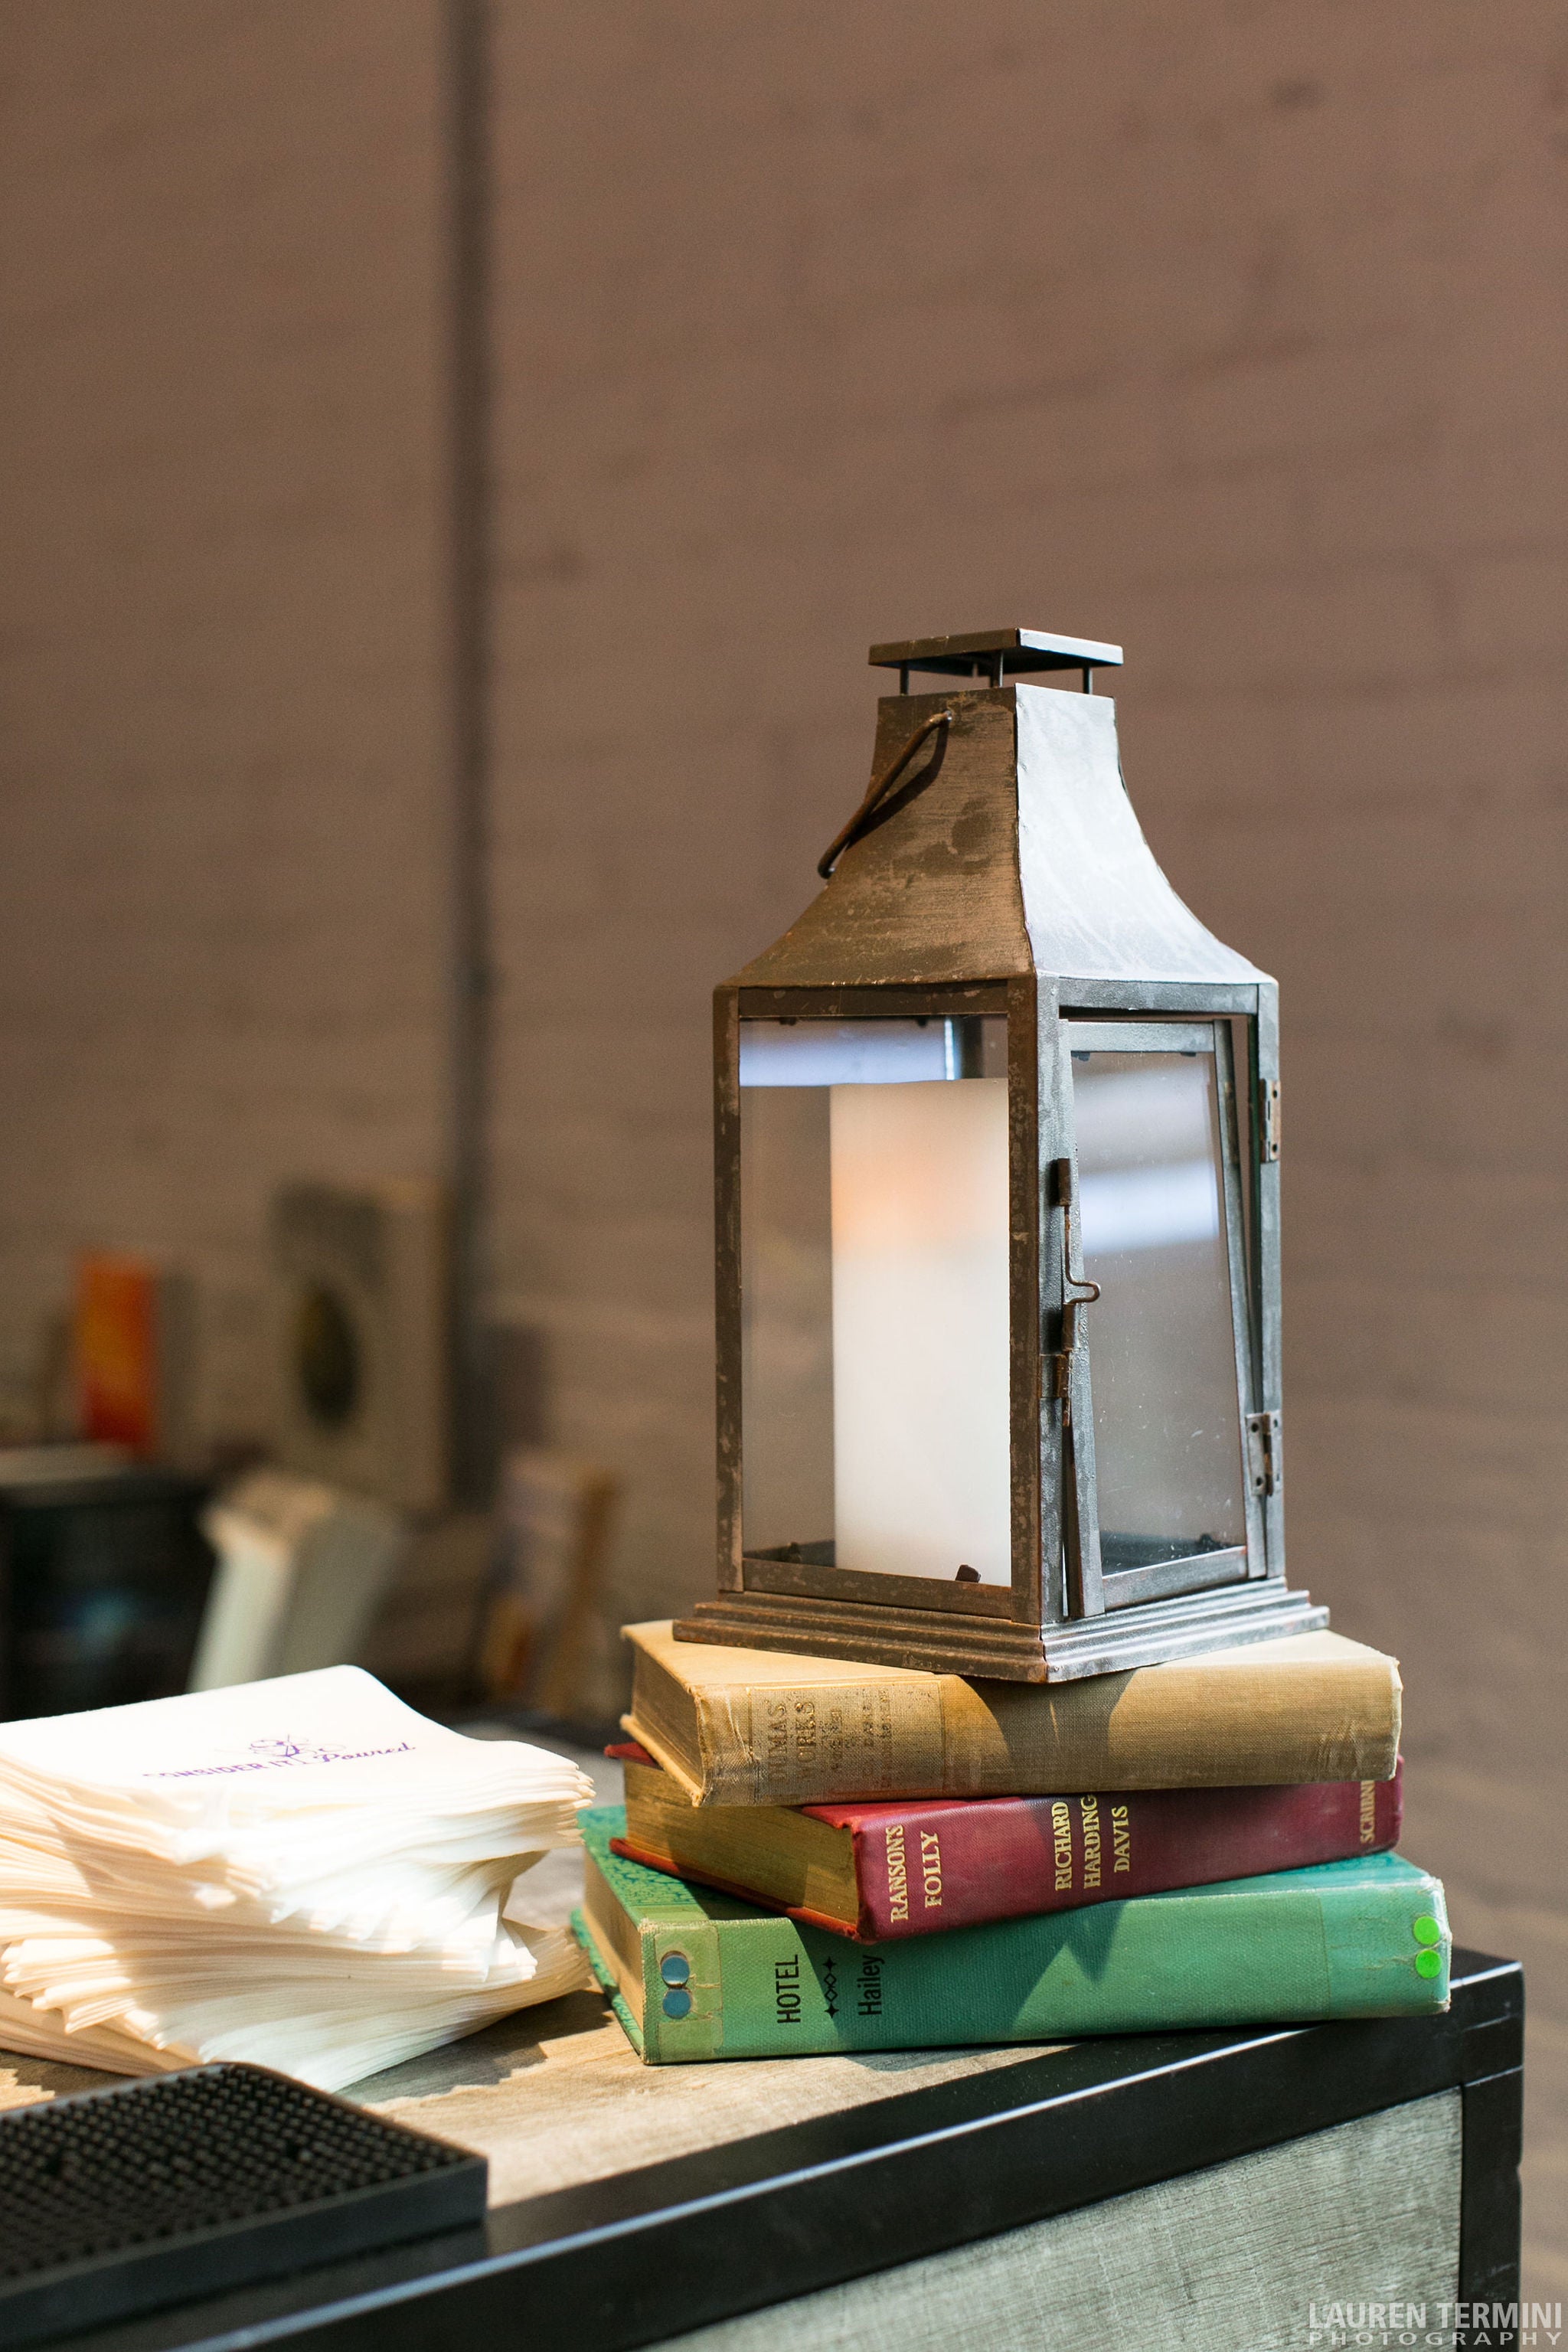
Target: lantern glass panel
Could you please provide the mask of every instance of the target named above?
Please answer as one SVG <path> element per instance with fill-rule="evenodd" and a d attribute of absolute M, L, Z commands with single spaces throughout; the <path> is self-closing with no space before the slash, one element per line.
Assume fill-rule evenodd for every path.
<path fill-rule="evenodd" d="M 1076 1045 L 1069 1026 L 1084 1273 L 1101 1291 L 1089 1318 L 1089 1359 L 1101 1558 L 1107 1573 L 1245 1546 L 1247 1539 L 1239 1390 L 1230 1241 L 1216 1058 L 1214 1051 L 1101 1051 Z"/>
<path fill-rule="evenodd" d="M 1005 1018 L 934 1016 L 838 1022 L 746 1019 L 741 1024 L 742 1546 L 749 1556 L 952 1580 L 962 1565 L 989 1584 L 1011 1583 L 1008 1118 Z"/>

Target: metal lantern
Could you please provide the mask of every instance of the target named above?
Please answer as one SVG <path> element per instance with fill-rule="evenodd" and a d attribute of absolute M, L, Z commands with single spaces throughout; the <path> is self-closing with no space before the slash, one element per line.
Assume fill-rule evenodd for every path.
<path fill-rule="evenodd" d="M 871 789 L 820 863 L 827 885 L 784 937 L 715 992 L 720 1592 L 677 1626 L 679 1637 L 1033 1681 L 1084 1676 L 1323 1625 L 1328 1614 L 1286 1587 L 1281 1495 L 1277 998 L 1273 982 L 1211 935 L 1173 894 L 1144 841 L 1121 782 L 1112 701 L 1091 692 L 1095 669 L 1121 663 L 1120 647 L 1015 629 L 872 647 L 871 664 L 900 671 L 899 693 L 879 702 Z M 1062 670 L 1081 673 L 1082 692 L 1022 682 Z M 935 674 L 948 690 L 910 694 L 910 673 Z"/>

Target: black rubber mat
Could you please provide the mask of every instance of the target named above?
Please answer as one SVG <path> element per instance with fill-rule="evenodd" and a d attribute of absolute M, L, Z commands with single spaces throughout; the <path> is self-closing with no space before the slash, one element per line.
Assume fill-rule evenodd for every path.
<path fill-rule="evenodd" d="M 480 2221 L 485 2208 L 486 2160 L 256 2066 L 226 2063 L 132 2082 L 0 2114 L 0 2344 L 21 2346 L 103 2325 L 111 2319 Z"/>

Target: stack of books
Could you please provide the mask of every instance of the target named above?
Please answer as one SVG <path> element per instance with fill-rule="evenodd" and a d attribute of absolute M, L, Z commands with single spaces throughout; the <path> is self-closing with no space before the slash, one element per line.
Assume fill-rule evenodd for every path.
<path fill-rule="evenodd" d="M 1394 1853 L 1401 1823 L 1399 1670 L 1392 1658 L 1325 1632 L 1045 1688 L 675 1641 L 667 1623 L 628 1627 L 636 1667 L 625 1764 L 626 1805 L 585 1813 L 586 1885 L 576 1931 L 633 2043 L 648 2063 L 1043 2041 L 1086 2034 L 1429 2012 L 1447 2004 L 1449 1938 L 1440 1883 Z"/>

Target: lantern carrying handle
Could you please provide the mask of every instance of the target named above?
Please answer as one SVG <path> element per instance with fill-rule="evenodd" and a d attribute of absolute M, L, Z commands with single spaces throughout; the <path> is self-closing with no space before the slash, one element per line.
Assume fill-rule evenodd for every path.
<path fill-rule="evenodd" d="M 841 856 L 860 835 L 916 751 L 938 730 L 952 726 L 954 713 L 944 709 L 923 720 L 889 766 L 875 777 L 858 809 L 817 862 L 817 872 L 824 880 L 830 879 Z"/>

